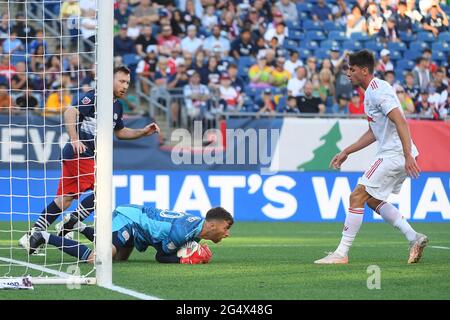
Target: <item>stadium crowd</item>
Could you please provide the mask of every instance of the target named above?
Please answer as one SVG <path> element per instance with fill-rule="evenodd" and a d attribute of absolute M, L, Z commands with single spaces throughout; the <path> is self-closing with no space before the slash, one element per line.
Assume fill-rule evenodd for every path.
<path fill-rule="evenodd" d="M 376 75 L 394 85 L 404 113 L 423 115 L 437 119 L 447 117 L 450 109 L 449 81 L 450 75 L 450 31 L 449 27 L 450 1 L 428 0 L 330 0 L 269 1 L 257 0 L 116 0 L 114 15 L 114 64 L 125 64 L 131 68 L 136 83 L 145 94 L 150 94 L 150 88 L 159 88 L 181 98 L 171 106 L 176 126 L 182 107 L 190 118 L 209 118 L 219 111 L 265 113 L 314 113 L 363 114 L 364 91 L 353 87 L 347 77 L 346 53 L 367 47 L 374 52 L 377 60 Z M 43 31 L 24 24 L 24 14 L 19 12 L 13 20 L 4 13 L 0 22 L 0 110 L 4 111 L 11 106 L 44 108 L 46 113 L 57 112 L 70 104 L 77 89 L 86 90 L 92 89 L 95 76 L 93 65 L 83 65 L 75 50 L 90 52 L 95 41 L 95 0 L 65 0 L 60 3 L 42 0 L 47 9 L 63 19 L 62 26 L 70 43 L 49 54 Z M 16 52 L 26 52 L 22 56 Z"/>

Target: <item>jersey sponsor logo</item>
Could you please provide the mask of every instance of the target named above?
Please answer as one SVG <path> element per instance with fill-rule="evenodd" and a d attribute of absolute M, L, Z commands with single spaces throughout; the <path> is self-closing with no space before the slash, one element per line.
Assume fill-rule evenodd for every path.
<path fill-rule="evenodd" d="M 187 221 L 192 223 L 193 222 L 200 219 L 199 217 L 193 216 L 191 218 L 190 216 L 187 220 Z"/>
<path fill-rule="evenodd" d="M 167 247 L 169 250 L 173 250 L 177 248 L 176 247 L 174 243 L 173 242 L 169 242 L 167 245 Z"/>
<path fill-rule="evenodd" d="M 118 119 L 118 114 L 116 113 L 115 112 L 113 117 L 115 121 L 116 120 Z"/>
<path fill-rule="evenodd" d="M 126 242 L 127 241 L 130 239 L 130 235 L 127 230 L 125 230 L 122 232 L 122 236 Z"/>
<path fill-rule="evenodd" d="M 80 101 L 85 105 L 91 103 L 91 99 L 86 96 L 87 97 L 85 97 Z"/>
<path fill-rule="evenodd" d="M 181 212 L 169 211 L 161 211 L 160 214 L 161 217 L 168 218 L 174 218 L 174 219 L 183 217 L 184 215 L 185 214 Z"/>

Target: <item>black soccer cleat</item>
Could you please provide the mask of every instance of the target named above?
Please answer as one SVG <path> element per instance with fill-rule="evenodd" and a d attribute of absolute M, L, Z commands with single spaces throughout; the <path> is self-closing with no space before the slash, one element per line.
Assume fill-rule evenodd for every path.
<path fill-rule="evenodd" d="M 74 227 L 77 223 L 78 221 L 77 217 L 76 217 L 71 214 L 67 214 L 69 215 L 65 215 L 64 218 L 62 228 L 58 230 L 58 234 L 57 235 L 61 237 L 65 237 L 69 232 L 73 231 Z"/>
<path fill-rule="evenodd" d="M 41 231 L 35 231 L 29 238 L 29 253 L 30 255 L 34 253 L 40 246 L 46 243 L 44 236 L 43 236 Z"/>

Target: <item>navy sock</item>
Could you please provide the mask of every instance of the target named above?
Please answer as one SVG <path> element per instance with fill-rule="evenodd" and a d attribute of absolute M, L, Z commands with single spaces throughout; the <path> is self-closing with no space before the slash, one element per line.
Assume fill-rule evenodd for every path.
<path fill-rule="evenodd" d="M 37 229 L 45 230 L 55 221 L 62 211 L 56 204 L 53 200 L 47 207 L 47 208 L 43 210 L 38 220 L 35 222 L 34 227 L 39 228 Z"/>
<path fill-rule="evenodd" d="M 83 261 L 87 260 L 92 251 L 85 245 L 81 244 L 76 241 L 68 239 L 51 234 L 50 234 L 49 238 L 48 243 L 56 247 L 66 253 Z"/>
<path fill-rule="evenodd" d="M 86 236 L 87 240 L 88 238 L 92 243 L 94 240 L 94 233 L 95 231 L 93 227 L 84 227 L 86 228 L 82 231 L 79 232 Z"/>
<path fill-rule="evenodd" d="M 71 214 L 77 217 L 79 221 L 82 221 L 86 219 L 93 212 L 95 208 L 94 205 L 95 197 L 94 193 L 92 193 L 81 201 L 76 211 Z"/>
<path fill-rule="evenodd" d="M 176 253 L 172 254 L 165 254 L 165 253 L 161 251 L 157 251 L 155 258 L 159 263 L 180 263 L 180 259 L 177 255 Z"/>

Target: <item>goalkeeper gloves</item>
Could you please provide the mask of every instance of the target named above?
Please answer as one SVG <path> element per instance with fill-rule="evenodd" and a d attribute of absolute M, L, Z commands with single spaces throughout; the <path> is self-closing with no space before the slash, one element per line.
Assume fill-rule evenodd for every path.
<path fill-rule="evenodd" d="M 198 248 L 193 254 L 188 257 L 184 257 L 180 258 L 180 263 L 183 264 L 199 264 L 204 263 L 204 264 L 208 263 L 211 259 L 212 257 L 212 253 L 207 244 L 200 244 Z"/>

